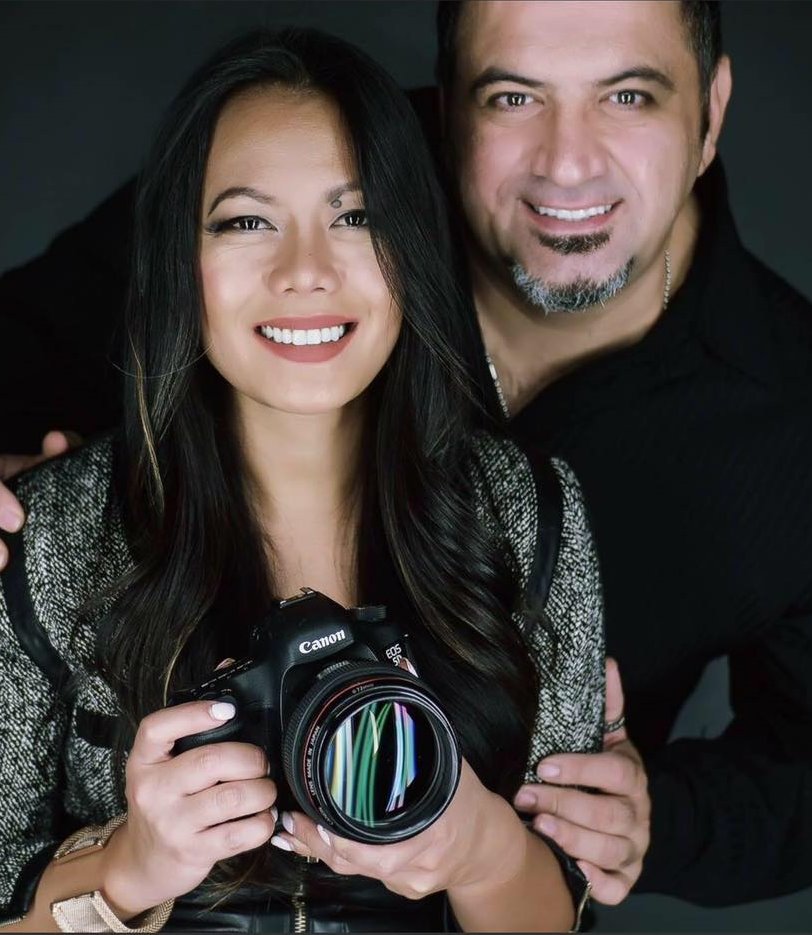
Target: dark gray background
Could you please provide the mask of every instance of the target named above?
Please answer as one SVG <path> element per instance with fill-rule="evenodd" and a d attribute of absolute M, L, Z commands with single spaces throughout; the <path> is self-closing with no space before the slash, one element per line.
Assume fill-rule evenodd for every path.
<path fill-rule="evenodd" d="M 318 26 L 359 44 L 386 65 L 406 88 L 431 83 L 435 47 L 432 3 L 396 0 L 276 2 L 27 2 L 0 2 L 0 206 L 0 272 L 40 253 L 58 230 L 76 221 L 135 171 L 160 113 L 193 67 L 224 40 L 254 25 L 291 23 Z M 734 63 L 734 94 L 721 146 L 730 181 L 734 208 L 745 243 L 797 287 L 812 297 L 809 226 L 812 207 L 809 173 L 812 118 L 808 102 L 812 89 L 812 3 L 777 0 L 733 0 L 724 4 L 725 41 Z M 707 910 L 664 897 L 633 896 L 620 908 L 599 911 L 599 931 L 812 931 L 812 889 L 800 894 L 730 909 Z M 677 724 L 677 734 L 709 735 L 718 732 L 726 723 L 726 668 L 722 662 L 712 665 Z"/>

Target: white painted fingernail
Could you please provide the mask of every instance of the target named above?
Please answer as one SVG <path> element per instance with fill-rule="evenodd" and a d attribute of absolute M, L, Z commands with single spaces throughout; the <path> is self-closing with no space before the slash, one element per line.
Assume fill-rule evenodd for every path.
<path fill-rule="evenodd" d="M 331 839 L 328 833 L 321 825 L 317 825 L 317 830 L 320 836 L 327 846 L 331 846 Z"/>
<path fill-rule="evenodd" d="M 547 763 L 539 765 L 537 772 L 540 777 L 544 779 L 556 778 L 560 775 L 561 771 L 559 766 L 551 763 Z"/>
<path fill-rule="evenodd" d="M 219 721 L 226 721 L 232 719 L 236 713 L 235 705 L 229 702 L 215 702 L 209 709 L 211 717 Z"/>
<path fill-rule="evenodd" d="M 541 832 L 549 836 L 553 836 L 556 832 L 558 827 L 556 822 L 552 817 L 544 815 L 538 821 L 538 827 Z"/>
<path fill-rule="evenodd" d="M 270 813 L 275 823 L 278 821 L 278 811 L 276 807 L 277 806 L 272 806 L 270 810 Z"/>
<path fill-rule="evenodd" d="M 290 834 L 295 836 L 295 826 L 294 821 L 291 815 L 287 812 L 283 812 L 282 817 L 282 823 L 285 830 Z"/>
<path fill-rule="evenodd" d="M 11 533 L 16 533 L 23 526 L 24 516 L 20 511 L 9 507 L 0 510 L 0 527 Z"/>
<path fill-rule="evenodd" d="M 270 844 L 284 851 L 291 852 L 293 849 L 290 843 L 286 840 L 280 836 L 276 835 L 270 839 Z"/>

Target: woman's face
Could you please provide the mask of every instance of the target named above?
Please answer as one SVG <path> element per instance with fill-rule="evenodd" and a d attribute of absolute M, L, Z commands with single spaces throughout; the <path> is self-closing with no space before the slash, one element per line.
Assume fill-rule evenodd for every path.
<path fill-rule="evenodd" d="M 240 401 L 298 414 L 322 413 L 338 409 L 361 394 L 383 367 L 398 337 L 401 318 L 378 265 L 347 140 L 336 105 L 321 95 L 275 88 L 246 91 L 228 103 L 218 118 L 204 181 L 200 259 L 204 304 L 204 337 L 209 360 L 236 392 Z"/>

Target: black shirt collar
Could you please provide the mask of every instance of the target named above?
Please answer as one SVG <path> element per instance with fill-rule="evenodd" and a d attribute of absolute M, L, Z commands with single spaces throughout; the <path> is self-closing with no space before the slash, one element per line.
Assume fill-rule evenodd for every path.
<path fill-rule="evenodd" d="M 765 310 L 766 300 L 760 263 L 747 252 L 740 241 L 729 205 L 726 177 L 718 158 L 695 186 L 701 213 L 700 230 L 691 267 L 685 281 L 663 319 L 688 315 L 693 317 L 696 336 L 708 350 L 745 374 L 761 382 L 772 382 L 779 374 L 779 366 L 773 350 L 769 316 Z"/>

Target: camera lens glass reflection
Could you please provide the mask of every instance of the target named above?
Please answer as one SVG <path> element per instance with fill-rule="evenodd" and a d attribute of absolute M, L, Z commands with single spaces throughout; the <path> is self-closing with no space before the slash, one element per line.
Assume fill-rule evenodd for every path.
<path fill-rule="evenodd" d="M 342 721 L 331 738 L 323 761 L 323 779 L 335 806 L 352 822 L 369 827 L 391 823 L 408 810 L 420 804 L 431 784 L 436 753 L 436 740 L 424 713 L 416 706 L 392 700 L 378 700 L 369 702 Z"/>

